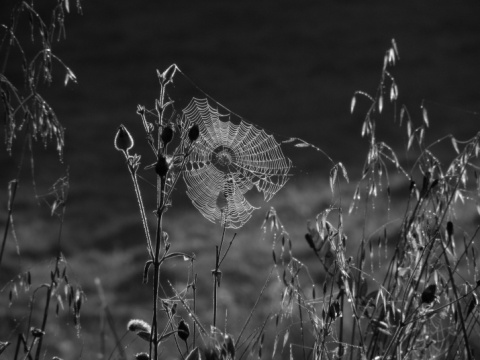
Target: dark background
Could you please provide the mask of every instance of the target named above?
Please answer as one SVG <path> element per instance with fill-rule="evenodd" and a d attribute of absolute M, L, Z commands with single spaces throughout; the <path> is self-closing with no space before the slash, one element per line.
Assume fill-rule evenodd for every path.
<path fill-rule="evenodd" d="M 159 91 L 156 69 L 163 70 L 174 63 L 205 92 L 236 113 L 272 133 L 287 137 L 299 137 L 321 148 L 335 160 L 345 163 L 352 179 L 359 179 L 367 145 L 360 132 L 367 101 L 358 99 L 358 110 L 350 115 L 350 101 L 355 90 L 374 94 L 378 85 L 385 52 L 395 38 L 401 59 L 392 71 L 399 87 L 399 104 L 407 104 L 415 124 L 422 123 L 420 105 L 424 99 L 430 115 L 431 128 L 427 136 L 427 142 L 451 133 L 460 139 L 472 137 L 479 129 L 480 2 L 467 0 L 458 5 L 445 1 L 358 2 L 348 1 L 84 1 L 82 16 L 73 11 L 66 19 L 67 39 L 55 45 L 54 51 L 76 74 L 79 83 L 63 87 L 63 74 L 59 70 L 57 82 L 44 92 L 66 129 L 66 145 L 63 165 L 52 149 L 37 143 L 35 159 L 37 191 L 42 194 L 68 166 L 71 186 L 63 241 L 63 248 L 77 277 L 89 294 L 91 310 L 86 310 L 87 334 L 95 326 L 97 301 L 92 277 L 101 276 L 121 328 L 130 317 L 148 316 L 148 305 L 141 310 L 131 304 L 149 304 L 149 289 L 139 290 L 142 263 L 146 258 L 135 197 L 123 158 L 113 147 L 113 137 L 119 124 L 125 123 L 137 140 L 136 151 L 144 155 L 144 165 L 152 162 L 143 143 L 142 125 L 136 113 L 137 103 L 152 108 Z M 272 201 L 286 221 L 299 250 L 306 250 L 302 239 L 306 220 L 314 217 L 329 201 L 327 180 L 331 165 L 320 154 L 305 149 L 291 154 L 297 176 Z M 233 326 L 258 292 L 271 264 L 271 245 L 260 240 L 262 218 L 270 204 L 266 204 L 240 233 L 232 258 L 240 268 L 231 269 L 230 276 L 244 280 L 245 284 L 224 294 L 224 301 L 238 304 L 231 312 Z M 180 192 L 176 197 L 177 206 L 166 214 L 166 226 L 179 249 L 195 250 L 206 264 L 198 267 L 205 272 L 205 295 L 210 294 L 209 270 L 213 264 L 212 248 L 218 241 L 221 229 L 204 220 Z M 17 230 L 24 252 L 23 261 L 35 269 L 53 252 L 57 227 L 46 215 L 38 215 L 27 169 L 23 173 Z M 380 137 L 404 149 L 406 141 L 404 133 L 389 118 L 379 125 Z M 11 158 L 2 152 L 0 178 L 4 184 L 14 176 L 18 162 L 18 151 Z M 12 255 L 10 269 L 12 274 L 20 268 L 13 242 L 8 249 Z M 9 6 L 6 1 L 0 8 L 3 23 Z M 180 264 L 170 272 L 173 279 L 183 268 Z M 143 184 L 147 196 L 153 197 L 153 190 Z M 260 279 L 254 274 L 259 271 L 264 275 Z M 2 205 L 7 196 L 2 192 Z"/>

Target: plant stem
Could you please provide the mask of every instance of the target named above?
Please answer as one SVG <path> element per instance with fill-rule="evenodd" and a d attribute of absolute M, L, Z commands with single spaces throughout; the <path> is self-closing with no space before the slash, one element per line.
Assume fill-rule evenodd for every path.
<path fill-rule="evenodd" d="M 220 256 L 222 247 L 224 240 L 226 229 L 226 224 L 224 224 L 223 229 L 221 241 L 219 247 L 217 244 L 215 253 L 216 257 L 215 264 L 215 268 L 212 272 L 213 278 L 214 276 L 213 289 L 213 326 L 215 329 L 216 325 L 217 302 L 217 289 L 220 285 L 220 283 L 219 279 L 221 275 L 221 271 L 219 271 L 220 263 Z"/>
<path fill-rule="evenodd" d="M 153 262 L 154 270 L 153 299 L 152 331 L 150 342 L 150 359 L 152 359 L 152 346 L 154 351 L 154 360 L 158 360 L 158 329 L 157 322 L 158 308 L 157 303 L 159 287 L 160 269 L 161 263 L 159 259 L 160 255 L 161 243 L 163 240 L 163 226 L 162 222 L 163 218 L 164 208 L 163 204 L 164 200 L 163 196 L 165 185 L 165 177 L 161 178 L 159 176 L 160 190 L 159 206 L 157 212 L 157 227 L 155 243 L 155 250 Z"/>
<path fill-rule="evenodd" d="M 5 246 L 8 233 L 9 227 L 12 221 L 13 205 L 15 199 L 16 191 L 18 185 L 18 181 L 16 179 L 9 182 L 9 191 L 8 212 L 7 219 L 1 248 L 0 253 L 0 264 L 1 266 Z"/>

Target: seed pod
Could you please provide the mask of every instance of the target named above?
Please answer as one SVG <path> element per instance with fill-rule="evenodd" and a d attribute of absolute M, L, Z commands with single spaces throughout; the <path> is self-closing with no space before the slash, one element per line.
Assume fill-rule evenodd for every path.
<path fill-rule="evenodd" d="M 133 147 L 134 143 L 133 139 L 131 135 L 123 124 L 118 127 L 118 128 L 117 132 L 115 136 L 114 145 L 117 150 L 122 151 L 127 155 L 129 150 Z"/>
<path fill-rule="evenodd" d="M 169 169 L 169 164 L 167 161 L 166 157 L 160 154 L 159 154 L 158 158 L 157 163 L 155 166 L 155 171 L 159 177 L 160 176 L 162 178 L 166 177 L 167 174 Z"/>
<path fill-rule="evenodd" d="M 173 138 L 174 133 L 172 128 L 169 126 L 167 126 L 163 128 L 161 135 L 161 139 L 165 147 L 168 143 L 170 143 Z"/>
<path fill-rule="evenodd" d="M 182 318 L 179 323 L 177 328 L 178 332 L 178 335 L 182 340 L 187 341 L 188 338 L 190 334 L 189 326 Z"/>
<path fill-rule="evenodd" d="M 192 142 L 196 141 L 198 138 L 200 133 L 199 132 L 199 126 L 196 124 L 194 124 L 190 129 L 188 133 L 189 140 Z"/>
<path fill-rule="evenodd" d="M 432 284 L 423 290 L 421 297 L 421 302 L 426 304 L 430 304 L 431 303 L 435 300 L 436 296 L 436 284 Z"/>

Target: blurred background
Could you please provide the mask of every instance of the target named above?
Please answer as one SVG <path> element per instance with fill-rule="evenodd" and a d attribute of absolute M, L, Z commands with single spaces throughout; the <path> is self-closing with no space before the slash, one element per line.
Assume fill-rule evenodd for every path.
<path fill-rule="evenodd" d="M 1 276 L 2 284 L 27 268 L 40 277 L 54 253 L 58 231 L 58 222 L 34 195 L 46 193 L 53 182 L 68 171 L 70 186 L 61 246 L 75 278 L 83 287 L 87 297 L 83 318 L 84 337 L 75 340 L 75 329 L 54 328 L 63 341 L 56 343 L 65 358 L 89 357 L 98 352 L 99 301 L 94 282 L 95 277 L 100 277 L 120 334 L 131 317 L 149 319 L 150 287 L 141 284 L 143 264 L 147 257 L 136 199 L 124 159 L 112 146 L 117 126 L 124 123 L 136 139 L 135 152 L 142 155 L 144 166 L 154 161 L 144 140 L 142 124 L 136 112 L 138 103 L 152 109 L 159 90 L 156 68 L 163 71 L 173 62 L 207 94 L 245 119 L 280 137 L 298 137 L 320 148 L 332 158 L 345 164 L 352 182 L 360 178 L 368 143 L 359 135 L 368 100 L 358 98 L 355 114 L 349 113 L 353 91 L 360 90 L 374 94 L 379 83 L 384 55 L 394 37 L 401 59 L 391 72 L 399 87 L 399 104 L 406 104 L 415 124 L 420 124 L 422 100 L 429 111 L 431 128 L 427 134 L 427 143 L 450 133 L 461 139 L 471 138 L 479 129 L 480 2 L 468 1 L 459 6 L 447 1 L 357 2 L 345 0 L 341 1 L 95 1 L 83 0 L 81 16 L 73 8 L 66 20 L 66 40 L 55 45 L 54 51 L 75 73 L 79 83 L 63 87 L 64 73 L 56 73 L 57 81 L 43 92 L 66 129 L 66 145 L 62 163 L 51 145 L 35 144 L 35 188 L 27 165 L 23 167 L 16 210 L 15 227 L 21 252 L 19 258 L 13 239 L 9 238 Z M 241 327 L 272 266 L 271 243 L 261 228 L 266 211 L 273 205 L 289 232 L 299 257 L 310 262 L 308 246 L 303 239 L 307 221 L 329 205 L 331 198 L 327 182 L 331 164 L 318 152 L 303 148 L 288 154 L 293 161 L 295 177 L 239 231 L 225 267 L 220 297 L 220 313 L 228 306 L 228 331 L 234 333 Z M 214 265 L 214 249 L 221 236 L 221 228 L 208 222 L 194 209 L 180 185 L 171 208 L 164 218 L 174 249 L 196 253 L 198 261 L 194 271 L 198 272 L 205 322 L 210 321 L 211 269 Z M 1 151 L 1 224 L 5 225 L 7 196 L 6 185 L 18 172 L 20 150 L 16 148 L 11 157 Z M 379 136 L 403 152 L 407 140 L 405 134 L 390 118 L 379 124 Z M 179 288 L 188 281 L 188 263 L 174 262 L 166 266 L 163 275 Z M 12 0 L 0 4 L 0 22 L 7 23 Z M 154 189 L 142 182 L 147 203 L 153 204 Z M 21 68 L 14 63 L 5 73 L 17 77 Z M 278 291 L 272 288 L 263 305 L 267 309 L 269 297 L 279 299 Z M 345 198 L 351 197 L 351 188 L 345 186 Z M 0 325 L 1 334 L 9 334 L 10 329 Z M 143 344 L 137 341 L 129 347 L 141 349 Z M 40 8 L 52 6 L 46 1 L 36 5 Z M 11 316 L 2 308 L 1 317 Z M 233 231 L 227 231 L 227 240 L 233 236 Z"/>

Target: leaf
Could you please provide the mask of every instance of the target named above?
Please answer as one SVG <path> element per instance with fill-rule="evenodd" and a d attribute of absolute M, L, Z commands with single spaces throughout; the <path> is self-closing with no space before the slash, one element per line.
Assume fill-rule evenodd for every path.
<path fill-rule="evenodd" d="M 351 102 L 351 106 L 350 107 L 351 113 L 353 113 L 356 103 L 356 97 L 355 94 L 352 98 Z"/>
<path fill-rule="evenodd" d="M 383 95 L 380 95 L 379 99 L 378 100 L 378 107 L 379 113 L 382 113 L 383 107 Z"/>

